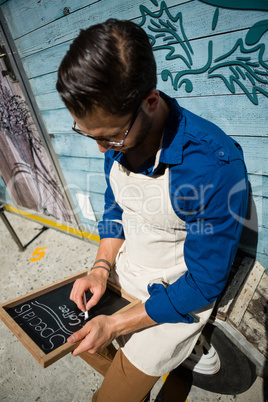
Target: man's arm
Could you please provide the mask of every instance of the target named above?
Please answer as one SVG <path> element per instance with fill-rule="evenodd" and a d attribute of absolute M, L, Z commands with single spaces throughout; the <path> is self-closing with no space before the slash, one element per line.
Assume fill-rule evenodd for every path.
<path fill-rule="evenodd" d="M 102 221 L 100 221 L 98 226 L 100 238 L 101 238 L 96 260 L 97 261 L 101 259 L 106 260 L 108 264 L 103 263 L 95 265 L 103 265 L 108 268 L 108 267 L 113 265 L 117 254 L 124 240 L 124 234 L 121 220 L 122 214 L 122 210 L 116 202 L 113 193 L 110 182 L 110 173 L 113 163 L 112 157 L 109 157 L 109 150 L 105 155 L 105 161 L 104 168 L 107 185 L 105 193 L 105 207 Z M 89 272 L 88 276 L 80 279 L 75 282 L 69 298 L 74 301 L 80 310 L 85 311 L 85 307 L 83 301 L 83 295 L 85 291 L 89 290 L 93 295 L 88 302 L 86 307 L 88 309 L 96 305 L 104 293 L 106 289 L 107 280 L 109 275 L 108 271 L 102 268 L 97 268 Z"/>
<path fill-rule="evenodd" d="M 72 335 L 67 341 L 71 343 L 82 341 L 72 354 L 75 356 L 87 350 L 91 353 L 95 353 L 109 345 L 114 339 L 121 335 L 125 335 L 133 332 L 157 324 L 147 315 L 144 302 L 126 311 L 110 316 L 101 315 L 94 318 L 87 323 L 83 328 Z M 81 278 L 76 281 L 72 290 L 70 298 L 74 301 L 81 310 L 85 311 L 83 300 L 83 293 L 89 289 L 93 295 L 87 304 L 87 309 L 96 305 L 105 291 L 109 273 L 105 270 L 101 268 L 97 268 L 90 272 L 88 276 Z M 124 240 L 115 238 L 105 238 L 101 240 L 96 259 L 106 259 L 112 266 L 119 250 Z"/>
<path fill-rule="evenodd" d="M 82 341 L 77 348 L 73 351 L 73 355 L 76 356 L 85 351 L 91 353 L 95 353 L 103 349 L 111 343 L 116 338 L 121 335 L 125 335 L 141 329 L 146 328 L 157 324 L 147 315 L 145 308 L 145 304 L 142 303 L 124 312 L 109 316 L 101 315 L 94 318 L 86 324 L 83 328 L 72 335 L 72 336 L 66 340 L 71 343 Z"/>
<path fill-rule="evenodd" d="M 247 208 L 248 188 L 245 167 L 242 160 L 237 159 L 229 163 L 223 164 L 211 171 L 209 175 L 203 177 L 200 187 L 193 184 L 180 188 L 185 189 L 195 188 L 194 196 L 180 193 L 177 198 L 178 216 L 185 217 L 187 234 L 184 246 L 184 257 L 188 270 L 176 281 L 166 288 L 160 284 L 153 284 L 149 289 L 150 297 L 146 302 L 146 310 L 149 316 L 158 323 L 171 322 L 181 322 L 190 323 L 194 321 L 191 313 L 213 302 L 218 298 L 225 286 L 238 245 Z M 185 207 L 185 200 L 188 200 L 188 212 Z"/>

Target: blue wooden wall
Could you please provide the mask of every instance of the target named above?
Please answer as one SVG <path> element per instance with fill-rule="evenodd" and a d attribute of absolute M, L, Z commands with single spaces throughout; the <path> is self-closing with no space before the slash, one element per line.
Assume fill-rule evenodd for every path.
<path fill-rule="evenodd" d="M 226 133 L 236 139 L 243 147 L 253 194 L 252 217 L 256 209 L 258 233 L 257 259 L 268 267 L 268 231 L 267 227 L 268 195 L 268 166 L 267 162 L 268 140 L 267 108 L 268 102 L 268 52 L 267 48 L 268 36 L 268 26 L 267 1 L 260 0 L 246 1 L 235 0 L 229 1 L 169 0 L 165 1 L 149 0 L 71 0 L 27 0 L 21 1 L 9 0 L 2 2 L 1 7 L 14 40 L 55 152 L 67 184 L 78 210 L 81 221 L 85 226 L 93 223 L 84 216 L 76 201 L 76 193 L 82 193 L 89 196 L 97 220 L 101 218 L 103 207 L 103 196 L 105 185 L 103 174 L 103 155 L 99 153 L 96 144 L 83 137 L 73 134 L 71 129 L 72 119 L 59 97 L 55 89 L 57 69 L 73 38 L 78 34 L 80 29 L 105 20 L 111 17 L 122 19 L 130 19 L 142 25 L 152 41 L 158 68 L 158 88 L 177 98 L 181 105 L 219 125 Z M 244 241 L 244 248 L 253 253 L 254 251 L 247 236 L 254 235 L 254 223 L 248 222 L 249 232 Z"/>

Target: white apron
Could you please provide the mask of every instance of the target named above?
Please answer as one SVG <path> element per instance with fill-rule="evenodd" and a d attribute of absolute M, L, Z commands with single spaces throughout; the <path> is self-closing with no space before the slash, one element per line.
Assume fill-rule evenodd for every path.
<path fill-rule="evenodd" d="M 111 169 L 110 182 L 117 203 L 123 210 L 122 218 L 125 236 L 125 240 L 116 258 L 115 269 L 112 275 L 112 280 L 130 294 L 144 301 L 148 299 L 149 295 L 147 288 L 148 284 L 160 279 L 169 284 L 175 282 L 187 269 L 184 259 L 183 251 L 186 234 L 184 222 L 175 213 L 172 207 L 169 194 L 169 170 L 167 166 L 163 175 L 150 177 L 142 174 L 133 173 L 115 161 Z M 118 342 L 129 361 L 139 369 L 148 375 L 159 376 L 166 374 L 179 365 L 188 357 L 194 347 L 201 332 L 211 313 L 214 304 L 211 304 L 193 314 L 197 319 L 194 324 L 176 323 L 171 323 L 160 324 L 119 338 Z"/>

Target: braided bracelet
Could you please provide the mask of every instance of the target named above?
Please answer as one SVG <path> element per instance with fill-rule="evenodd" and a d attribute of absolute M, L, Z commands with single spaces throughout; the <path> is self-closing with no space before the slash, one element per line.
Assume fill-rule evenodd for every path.
<path fill-rule="evenodd" d="M 90 271 L 95 270 L 93 269 L 101 268 L 109 272 L 110 274 L 110 270 L 107 268 L 103 266 L 95 266 L 91 268 Z"/>
<path fill-rule="evenodd" d="M 103 259 L 98 259 L 100 260 L 96 260 L 94 264 L 94 265 L 99 262 L 103 262 L 107 264 L 109 267 L 111 271 L 112 267 L 112 266 L 107 260 Z"/>

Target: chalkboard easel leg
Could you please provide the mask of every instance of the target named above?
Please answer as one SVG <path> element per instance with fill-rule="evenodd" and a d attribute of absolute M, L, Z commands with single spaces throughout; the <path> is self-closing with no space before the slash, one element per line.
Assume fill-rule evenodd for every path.
<path fill-rule="evenodd" d="M 100 352 L 93 354 L 87 353 L 89 352 L 84 352 L 80 354 L 80 357 L 94 369 L 99 373 L 104 376 L 109 368 L 115 355 L 117 351 L 113 344 L 109 344 L 105 349 Z"/>
<path fill-rule="evenodd" d="M 38 234 L 25 245 L 22 244 L 19 238 L 9 221 L 4 213 L 5 212 L 5 208 L 2 204 L 0 207 L 0 216 L 3 222 L 11 235 L 13 239 L 16 243 L 20 251 L 24 251 L 27 247 L 30 244 L 44 231 L 48 229 L 47 227 L 43 227 Z"/>
<path fill-rule="evenodd" d="M 0 216 L 3 222 L 11 235 L 13 239 L 16 243 L 18 246 L 20 251 L 24 251 L 24 247 L 21 242 L 13 228 L 4 213 L 5 209 L 4 206 L 1 206 L 0 209 Z"/>

